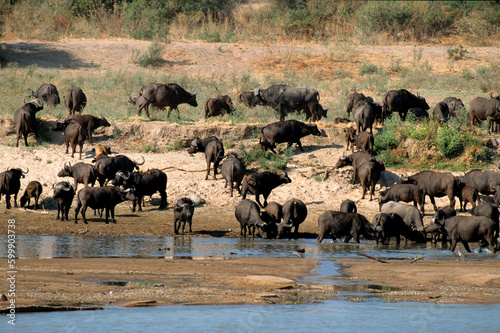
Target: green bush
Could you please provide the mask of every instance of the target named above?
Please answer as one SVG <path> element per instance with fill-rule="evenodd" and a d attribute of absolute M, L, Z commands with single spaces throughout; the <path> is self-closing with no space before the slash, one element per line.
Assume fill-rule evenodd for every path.
<path fill-rule="evenodd" d="M 449 157 L 451 156 L 455 156 L 462 152 L 464 148 L 464 143 L 462 137 L 462 133 L 459 128 L 453 128 L 448 126 L 444 126 L 438 131 L 436 136 L 435 141 L 436 146 L 442 154 Z"/>
<path fill-rule="evenodd" d="M 365 62 L 360 66 L 359 75 L 364 76 L 364 75 L 377 73 L 379 69 L 377 66 L 369 62 Z"/>
<path fill-rule="evenodd" d="M 148 67 L 155 66 L 161 58 L 164 51 L 164 45 L 158 41 L 154 41 L 147 51 L 141 54 L 140 55 L 140 51 L 134 50 L 133 55 L 134 60 L 142 67 Z"/>

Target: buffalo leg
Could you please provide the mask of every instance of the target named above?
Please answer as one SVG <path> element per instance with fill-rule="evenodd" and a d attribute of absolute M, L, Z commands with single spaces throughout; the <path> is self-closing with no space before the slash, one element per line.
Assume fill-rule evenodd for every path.
<path fill-rule="evenodd" d="M 211 163 L 209 159 L 207 162 L 207 171 L 206 175 L 205 180 L 207 180 L 210 172 L 210 163 Z"/>
<path fill-rule="evenodd" d="M 183 220 L 179 222 L 182 223 L 182 229 L 181 234 L 184 235 L 185 233 L 185 228 L 186 222 L 187 221 Z"/>
<path fill-rule="evenodd" d="M 57 213 L 56 220 L 59 220 L 60 218 L 60 211 L 61 213 L 61 220 L 63 220 L 64 215 L 64 211 L 63 213 L 62 208 L 60 204 L 58 202 L 57 207 Z"/>
<path fill-rule="evenodd" d="M 344 243 L 348 243 L 352 237 L 351 235 L 346 235 L 344 239 Z"/>
<path fill-rule="evenodd" d="M 79 145 L 80 147 L 79 158 L 81 161 L 82 157 L 82 153 L 83 147 L 84 142 L 82 141 Z"/>
<path fill-rule="evenodd" d="M 466 250 L 468 252 L 472 252 L 467 241 L 463 240 L 461 240 L 461 242 Z"/>
<path fill-rule="evenodd" d="M 189 225 L 189 232 L 192 233 L 192 220 L 190 220 L 188 221 Z"/>
<path fill-rule="evenodd" d="M 105 223 L 108 224 L 109 222 L 109 208 L 105 208 Z"/>
<path fill-rule="evenodd" d="M 111 214 L 112 222 L 116 224 L 115 213 L 115 208 L 114 206 L 110 208 Z"/>
<path fill-rule="evenodd" d="M 15 193 L 14 196 L 14 207 L 19 207 L 17 201 L 18 203 L 17 197 L 18 193 Z"/>
<path fill-rule="evenodd" d="M 300 141 L 299 139 L 297 142 L 296 142 L 301 151 L 303 152 L 306 150 L 304 150 Z"/>
<path fill-rule="evenodd" d="M 264 207 L 261 203 L 259 197 L 261 196 L 258 194 L 255 195 L 256 201 L 259 205 L 259 206 L 263 208 Z M 264 202 L 266 202 L 265 200 Z"/>
<path fill-rule="evenodd" d="M 65 220 L 68 221 L 69 221 L 68 215 L 69 216 L 70 205 L 64 207 Z"/>
<path fill-rule="evenodd" d="M 178 225 L 180 222 L 176 219 L 174 219 L 174 233 L 177 234 L 178 234 Z"/>
<path fill-rule="evenodd" d="M 143 197 L 137 197 L 138 208 L 138 212 L 141 212 L 142 210 L 142 205 Z"/>
<path fill-rule="evenodd" d="M 167 205 L 167 196 L 166 192 L 160 192 L 161 199 L 161 203 L 159 209 L 162 209 L 166 207 Z"/>
<path fill-rule="evenodd" d="M 24 139 L 26 148 L 28 145 L 29 147 L 27 139 L 28 134 L 24 134 Z"/>
<path fill-rule="evenodd" d="M 429 195 L 430 200 L 432 205 L 433 205 L 434 211 L 437 211 L 438 209 L 436 205 L 434 196 Z"/>

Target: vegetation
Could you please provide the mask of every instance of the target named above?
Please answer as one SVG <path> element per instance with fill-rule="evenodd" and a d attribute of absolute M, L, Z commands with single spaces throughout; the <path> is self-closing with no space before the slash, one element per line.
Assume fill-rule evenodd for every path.
<path fill-rule="evenodd" d="M 462 171 L 473 168 L 481 168 L 487 166 L 491 159 L 488 149 L 483 145 L 484 134 L 479 133 L 477 129 L 468 127 L 466 117 L 462 116 L 451 120 L 447 123 L 442 125 L 435 120 L 425 121 L 418 121 L 409 116 L 404 123 L 396 115 L 385 122 L 383 130 L 375 135 L 375 154 L 390 167 L 406 167 L 410 166 L 420 169 L 444 169 Z"/>
<path fill-rule="evenodd" d="M 500 30 L 500 3 L 496 1 L 381 1 L 285 0 L 252 1 L 238 0 L 208 0 L 200 1 L 178 0 L 109 0 L 101 1 L 77 0 L 2 0 L 0 4 L 1 34 L 14 38 L 27 39 L 55 40 L 68 37 L 99 38 L 103 36 L 124 37 L 147 40 L 170 38 L 175 39 L 200 39 L 208 42 L 265 41 L 288 41 L 300 39 L 313 41 L 390 42 L 422 41 L 460 34 L 469 45 L 488 45 L 499 40 Z"/>

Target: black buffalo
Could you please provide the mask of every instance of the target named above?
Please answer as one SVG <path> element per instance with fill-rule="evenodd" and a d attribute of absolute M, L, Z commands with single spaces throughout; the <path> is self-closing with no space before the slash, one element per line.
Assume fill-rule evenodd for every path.
<path fill-rule="evenodd" d="M 346 151 L 349 150 L 349 145 L 351 148 L 351 150 L 354 154 L 354 149 L 356 138 L 356 131 L 353 127 L 349 127 L 344 129 L 346 146 Z"/>
<path fill-rule="evenodd" d="M 435 203 L 435 197 L 440 197 L 447 196 L 450 202 L 449 206 L 453 208 L 455 207 L 455 197 L 458 191 L 458 183 L 456 178 L 449 172 L 423 171 L 409 177 L 404 177 L 400 179 L 400 183 L 409 183 L 418 185 L 420 189 L 422 189 L 425 195 L 428 195 L 435 211 L 437 211 L 437 207 Z"/>
<path fill-rule="evenodd" d="M 29 133 L 34 133 L 37 138 L 36 125 L 36 113 L 43 109 L 43 102 L 39 99 L 35 99 L 25 104 L 22 107 L 15 111 L 14 116 L 14 123 L 16 130 L 17 136 L 16 147 L 18 147 L 21 136 L 24 136 L 25 145 L 28 146 L 27 137 Z"/>
<path fill-rule="evenodd" d="M 179 235 L 179 230 L 182 224 L 181 234 L 184 234 L 186 222 L 189 226 L 189 232 L 192 232 L 192 220 L 194 212 L 194 208 L 195 206 L 192 200 L 188 198 L 184 197 L 184 198 L 179 199 L 176 203 L 174 207 L 174 233 Z"/>
<path fill-rule="evenodd" d="M 295 120 L 284 121 L 272 123 L 265 126 L 261 129 L 261 136 L 258 143 L 263 147 L 264 150 L 270 149 L 275 154 L 276 143 L 282 143 L 287 142 L 289 147 L 295 142 L 303 152 L 304 151 L 300 139 L 305 136 L 310 135 L 321 136 L 321 133 L 315 124 L 308 124 Z"/>
<path fill-rule="evenodd" d="M 226 155 L 224 160 L 221 166 L 221 174 L 225 180 L 225 184 L 224 188 L 227 188 L 228 183 L 230 187 L 230 196 L 233 197 L 233 189 L 235 184 L 237 189 L 239 193 L 241 193 L 240 186 L 243 179 L 246 173 L 246 168 L 242 160 L 238 154 L 231 152 Z"/>
<path fill-rule="evenodd" d="M 85 94 L 80 87 L 70 86 L 66 91 L 63 97 L 64 102 L 68 110 L 69 115 L 73 115 L 77 112 L 81 113 L 85 107 L 87 103 L 87 98 Z"/>
<path fill-rule="evenodd" d="M 99 174 L 96 167 L 94 165 L 88 164 L 82 162 L 78 162 L 72 166 L 71 163 L 65 163 L 62 170 L 58 173 L 57 177 L 70 177 L 74 178 L 74 188 L 76 192 L 79 183 L 81 183 L 85 186 L 94 186 L 100 175 Z"/>
<path fill-rule="evenodd" d="M 353 168 L 352 184 L 354 184 L 356 179 L 358 179 L 357 177 L 359 168 L 362 164 L 366 162 L 375 159 L 370 154 L 362 152 L 356 152 L 347 156 L 341 156 L 335 166 L 335 168 L 341 168 L 345 166 L 352 166 Z"/>
<path fill-rule="evenodd" d="M 213 179 L 216 180 L 217 171 L 218 167 L 224 156 L 224 149 L 223 144 L 216 136 L 212 136 L 201 140 L 197 138 L 191 142 L 191 145 L 187 152 L 190 154 L 201 152 L 205 153 L 205 157 L 207 166 L 207 171 L 206 175 L 205 180 L 207 180 L 210 172 L 210 166 L 213 161 L 214 165 Z"/>
<path fill-rule="evenodd" d="M 391 237 L 395 237 L 397 244 L 400 244 L 400 236 L 405 236 L 405 242 L 415 239 L 414 235 L 415 233 L 403 220 L 398 214 L 390 213 L 380 213 L 374 216 L 372 221 L 373 231 L 376 241 L 377 245 L 380 243 L 384 244 L 386 240 L 388 241 Z"/>
<path fill-rule="evenodd" d="M 78 192 L 77 197 L 77 205 L 75 209 L 75 223 L 77 223 L 77 217 L 81 208 L 82 219 L 86 225 L 88 223 L 85 214 L 88 207 L 94 209 L 105 209 L 106 223 L 107 225 L 109 223 L 108 219 L 111 212 L 112 222 L 116 223 L 114 215 L 115 206 L 120 203 L 126 200 L 135 201 L 135 196 L 132 189 L 125 189 L 127 190 L 112 186 L 105 186 L 103 187 L 85 187 Z"/>
<path fill-rule="evenodd" d="M 453 116 L 448 106 L 449 105 L 444 102 L 441 102 L 437 103 L 433 110 L 432 114 L 435 119 L 442 123 L 446 122 Z"/>
<path fill-rule="evenodd" d="M 391 201 L 382 205 L 380 211 L 383 213 L 391 213 L 399 215 L 407 225 L 413 230 L 420 232 L 424 231 L 423 221 L 422 216 L 418 209 L 414 206 Z"/>
<path fill-rule="evenodd" d="M 73 199 L 75 195 L 75 191 L 71 185 L 67 181 L 59 182 L 53 186 L 53 193 L 54 191 L 53 198 L 55 199 L 58 211 L 57 210 L 57 215 L 56 220 L 65 221 L 63 220 L 69 221 L 68 216 L 69 210 L 71 206 Z"/>
<path fill-rule="evenodd" d="M 380 178 L 382 171 L 385 171 L 385 167 L 383 163 L 378 161 L 373 160 L 369 160 L 361 164 L 358 169 L 358 174 L 362 188 L 362 195 L 361 199 L 364 199 L 367 189 L 371 190 L 370 191 L 370 201 L 372 201 L 375 189 L 377 183 Z"/>
<path fill-rule="evenodd" d="M 6 194 L 6 208 L 11 209 L 10 196 L 14 194 L 14 206 L 18 208 L 17 201 L 17 196 L 21 185 L 20 181 L 21 177 L 24 178 L 29 171 L 29 169 L 25 172 L 19 168 L 11 168 L 6 171 L 0 173 L 0 199 L 2 194 Z"/>
<path fill-rule="evenodd" d="M 60 104 L 60 99 L 58 91 L 55 85 L 48 83 L 44 83 L 34 92 L 32 92 L 29 96 L 28 94 L 29 97 L 33 96 L 34 97 L 42 100 L 48 104 L 52 106 L 56 106 L 56 105 Z"/>
<path fill-rule="evenodd" d="M 62 131 L 65 144 L 66 148 L 65 153 L 68 154 L 70 144 L 72 148 L 72 153 L 71 157 L 73 158 L 76 151 L 76 147 L 79 146 L 80 147 L 79 158 L 81 159 L 82 152 L 84 143 L 88 136 L 87 129 L 82 126 L 79 122 L 73 119 L 62 121 L 57 121 L 54 127 L 50 128 L 51 131 Z"/>
<path fill-rule="evenodd" d="M 294 87 L 287 85 L 275 85 L 265 89 L 256 89 L 254 93 L 260 103 L 264 105 L 270 106 L 278 112 L 279 117 L 279 121 L 283 121 L 289 112 L 305 110 L 307 115 L 306 119 L 307 121 L 310 117 L 313 122 L 319 120 L 326 115 L 327 110 L 323 110 L 319 105 L 319 101 L 320 99 L 318 91 L 309 87 Z"/>
<path fill-rule="evenodd" d="M 267 206 L 267 199 L 273 189 L 283 184 L 291 183 L 291 180 L 288 176 L 286 172 L 277 173 L 267 172 L 268 171 L 260 173 L 253 173 L 248 175 L 243 179 L 242 186 L 242 195 L 244 200 L 248 192 L 254 194 L 257 202 L 259 206 L 263 207 Z M 264 199 L 264 205 L 262 205 L 259 199 L 259 195 L 263 195 Z"/>
<path fill-rule="evenodd" d="M 347 213 L 328 210 L 319 217 L 318 222 L 318 233 L 317 242 L 321 243 L 323 239 L 330 235 L 333 240 L 337 238 L 345 237 L 344 239 L 344 243 L 348 243 L 351 238 L 355 240 L 356 243 L 360 243 L 360 237 L 362 234 L 365 238 L 369 237 L 373 230 L 369 222 L 363 215 L 356 213 Z"/>
<path fill-rule="evenodd" d="M 457 192 L 457 196 L 459 199 L 460 207 L 460 211 L 461 211 L 465 212 L 466 210 L 467 204 L 470 203 L 472 207 L 473 211 L 476 206 L 476 202 L 480 201 L 479 195 L 477 189 L 471 186 L 466 185 L 461 181 L 459 181 L 458 184 Z"/>
<path fill-rule="evenodd" d="M 283 221 L 278 225 L 278 229 L 277 238 L 282 238 L 286 236 L 286 234 L 291 233 L 292 226 L 294 229 L 294 237 L 298 239 L 298 234 L 299 226 L 306 218 L 308 213 L 307 208 L 303 201 L 294 198 L 287 201 L 282 207 Z"/>
<path fill-rule="evenodd" d="M 238 102 L 247 105 L 245 106 L 253 107 L 261 104 L 260 99 L 253 91 L 249 91 L 251 92 L 243 92 L 238 95 Z"/>
<path fill-rule="evenodd" d="M 426 232 L 431 233 L 439 232 L 444 236 L 449 236 L 451 243 L 450 251 L 454 252 L 457 244 L 460 240 L 467 252 L 471 252 L 468 242 L 486 241 L 494 253 L 497 249 L 498 223 L 485 216 L 455 216 L 444 219 L 433 219 L 433 222 L 426 228 Z"/>
<path fill-rule="evenodd" d="M 452 114 L 456 115 L 463 110 L 465 110 L 465 106 L 462 101 L 462 100 L 455 97 L 448 97 L 444 99 L 443 102 L 447 104 L 449 109 Z"/>
<path fill-rule="evenodd" d="M 357 207 L 354 201 L 350 200 L 351 199 L 346 199 L 341 202 L 340 208 L 340 212 L 351 213 L 357 213 Z"/>
<path fill-rule="evenodd" d="M 124 155 L 108 156 L 102 154 L 95 158 L 95 165 L 100 176 L 98 178 L 100 186 L 102 186 L 110 180 L 113 180 L 115 177 L 117 172 L 121 171 L 124 172 L 132 172 L 137 169 L 139 171 L 139 166 L 145 163 L 144 157 L 141 156 L 143 160 L 141 164 L 131 159 Z"/>
<path fill-rule="evenodd" d="M 382 100 L 383 104 L 383 109 L 382 113 L 384 118 L 388 112 L 398 112 L 401 119 L 405 120 L 408 109 L 413 108 L 420 108 L 425 110 L 429 110 L 429 106 L 423 97 L 417 96 L 411 93 L 405 89 L 399 90 L 391 90 L 387 92 L 384 96 Z"/>
<path fill-rule="evenodd" d="M 375 102 L 372 98 L 361 93 L 353 92 L 355 93 L 350 94 L 347 99 L 346 108 L 347 117 L 349 118 L 350 117 L 350 113 L 353 112 L 359 102 L 365 102 L 363 101 L 371 102 Z"/>
<path fill-rule="evenodd" d="M 370 130 L 370 133 L 374 133 L 372 129 L 376 118 L 382 118 L 382 107 L 380 104 L 372 102 L 365 102 L 359 105 L 353 110 L 353 116 L 355 120 L 357 128 L 357 132 L 358 134 L 362 131 Z"/>
<path fill-rule="evenodd" d="M 463 176 L 457 178 L 462 182 L 469 186 L 474 187 L 480 193 L 486 195 L 491 195 L 495 193 L 497 189 L 500 185 L 500 174 L 492 170 L 487 170 L 475 169 L 468 172 Z"/>
<path fill-rule="evenodd" d="M 209 98 L 205 103 L 205 118 L 218 116 L 225 113 L 227 114 L 231 114 L 234 108 L 231 98 L 227 94 L 222 96 L 218 96 L 213 98 Z"/>
<path fill-rule="evenodd" d="M 29 207 L 31 198 L 35 199 L 35 204 L 34 209 L 37 210 L 38 208 L 38 201 L 43 190 L 41 183 L 37 181 L 32 181 L 28 183 L 28 184 L 23 195 L 20 199 L 20 206 L 23 207 L 26 205 Z"/>
<path fill-rule="evenodd" d="M 131 102 L 137 106 L 138 110 L 138 115 L 139 117 L 143 108 L 146 112 L 147 116 L 149 117 L 148 108 L 150 104 L 160 109 L 163 109 L 168 106 L 169 110 L 167 116 L 168 118 L 172 110 L 176 110 L 180 116 L 178 105 L 186 103 L 194 107 L 198 106 L 196 99 L 196 93 L 190 93 L 176 83 L 169 83 L 165 84 L 157 83 L 150 83 L 140 88 L 139 95 L 136 99 L 131 99 Z"/>
<path fill-rule="evenodd" d="M 488 128 L 488 134 L 490 134 L 493 129 L 494 121 L 500 120 L 500 95 L 495 97 L 491 94 L 489 100 L 488 98 L 478 97 L 474 98 L 470 103 L 470 121 L 472 125 L 476 125 L 478 122 L 487 120 L 489 121 Z"/>
<path fill-rule="evenodd" d="M 261 237 L 265 239 L 274 237 L 276 225 L 272 217 L 266 212 L 261 212 L 259 206 L 254 202 L 247 199 L 243 199 L 238 204 L 235 210 L 235 216 L 240 225 L 240 235 L 246 238 L 247 232 L 251 233 L 253 238 L 255 237 L 255 231 L 257 230 Z"/>
<path fill-rule="evenodd" d="M 424 210 L 425 202 L 425 195 L 423 189 L 419 188 L 419 186 L 414 184 L 393 184 L 385 193 L 380 200 L 379 205 L 379 209 L 384 204 L 390 201 L 398 202 L 402 201 L 407 203 L 412 201 L 415 207 L 419 206 L 423 216 L 425 214 Z"/>
<path fill-rule="evenodd" d="M 66 117 L 65 119 L 68 120 L 73 119 L 80 123 L 82 127 L 86 129 L 88 134 L 88 141 L 91 145 L 92 143 L 92 134 L 95 129 L 102 126 L 107 127 L 111 126 L 111 125 L 107 120 L 106 118 L 102 117 L 96 117 L 91 115 L 85 114 L 83 115 L 71 115 Z"/>
<path fill-rule="evenodd" d="M 133 200 L 133 206 L 132 211 L 134 212 L 136 207 L 136 203 L 138 203 L 138 211 L 142 211 L 142 200 L 144 196 L 151 196 L 157 192 L 160 194 L 161 200 L 159 209 L 164 209 L 167 205 L 167 196 L 166 192 L 167 182 L 167 175 L 162 171 L 158 169 L 153 169 L 143 172 L 124 172 L 120 171 L 116 173 L 113 183 L 116 186 L 122 185 L 126 189 L 133 188 L 136 200 Z"/>
<path fill-rule="evenodd" d="M 371 154 L 373 150 L 374 146 L 374 135 L 365 131 L 361 131 L 355 138 L 355 143 L 358 150 L 366 153 Z"/>

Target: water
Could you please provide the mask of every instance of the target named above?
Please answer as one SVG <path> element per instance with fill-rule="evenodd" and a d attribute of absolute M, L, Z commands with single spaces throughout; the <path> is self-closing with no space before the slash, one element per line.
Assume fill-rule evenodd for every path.
<path fill-rule="evenodd" d="M 287 240 L 271 240 L 231 238 L 177 237 L 57 236 L 16 235 L 16 253 L 21 258 L 122 257 L 161 258 L 228 257 L 301 257 L 319 259 L 319 264 L 311 274 L 300 279 L 298 283 L 330 284 L 340 291 L 340 297 L 326 302 L 296 305 L 170 306 L 139 308 L 110 307 L 101 311 L 84 311 L 37 313 L 17 313 L 15 327 L 8 325 L 6 316 L 0 322 L 1 332 L 233 332 L 301 332 L 313 330 L 323 332 L 411 332 L 420 331 L 433 332 L 477 331 L 492 332 L 500 330 L 500 304 L 477 305 L 462 304 L 387 303 L 362 288 L 350 288 L 357 282 L 342 278 L 341 265 L 332 258 L 360 257 L 360 253 L 382 259 L 399 259 L 416 258 L 423 254 L 425 259 L 456 260 L 458 255 L 445 248 L 433 247 L 430 243 L 422 244 L 395 245 L 378 247 L 372 243 L 366 242 L 359 244 L 327 241 L 318 245 L 314 239 Z M 485 252 L 469 253 L 462 251 L 466 256 L 466 260 L 500 260 L 500 255 Z M 7 257 L 7 236 L 1 236 L 0 257 Z M 363 302 L 351 302 L 353 296 Z"/>
<path fill-rule="evenodd" d="M 425 244 L 415 244 L 382 246 L 378 247 L 372 243 L 364 242 L 360 244 L 325 241 L 321 244 L 317 244 L 315 239 L 283 240 L 274 240 L 231 238 L 190 237 L 185 236 L 165 237 L 88 236 L 60 236 L 16 235 L 16 255 L 20 258 L 72 258 L 95 257 L 113 257 L 128 258 L 132 257 L 151 258 L 168 257 L 179 258 L 206 257 L 299 257 L 318 259 L 352 258 L 360 257 L 359 253 L 383 259 L 400 259 L 415 258 L 423 254 L 426 259 L 457 259 L 458 255 L 445 248 L 435 247 L 429 243 Z M 494 254 L 485 252 L 479 253 L 467 253 L 462 249 L 468 260 L 500 259 L 500 253 Z M 0 249 L 0 257 L 6 258 L 7 254 L 7 236 L 3 235 L 0 240 L 3 244 Z"/>
<path fill-rule="evenodd" d="M 176 306 L 145 308 L 111 308 L 101 311 L 34 313 L 18 314 L 15 329 L 7 327 L 7 332 L 166 332 L 280 332 L 399 332 L 498 332 L 500 325 L 500 304 L 478 305 L 411 303 L 386 303 L 378 301 L 350 302 L 341 299 L 315 304 L 259 306 L 246 305 L 224 306 Z"/>

